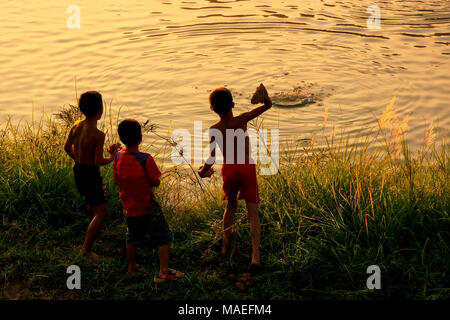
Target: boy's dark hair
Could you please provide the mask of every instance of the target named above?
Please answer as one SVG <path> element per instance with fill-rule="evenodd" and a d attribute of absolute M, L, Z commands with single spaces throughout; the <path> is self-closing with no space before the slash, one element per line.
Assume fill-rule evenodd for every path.
<path fill-rule="evenodd" d="M 224 115 L 228 113 L 232 107 L 233 102 L 233 98 L 231 93 L 228 89 L 224 88 L 217 88 L 210 94 L 209 99 L 210 104 L 212 108 L 216 113 L 220 115 Z"/>
<path fill-rule="evenodd" d="M 101 108 L 103 104 L 102 99 L 102 97 L 100 93 L 96 91 L 89 91 L 84 93 L 80 96 L 79 103 L 79 108 L 82 113 L 87 117 L 92 117 L 96 115 Z"/>
<path fill-rule="evenodd" d="M 132 146 L 136 144 L 141 140 L 142 136 L 142 131 L 141 126 L 136 120 L 132 119 L 125 119 L 119 124 L 118 129 L 118 133 L 121 141 L 127 146 Z"/>

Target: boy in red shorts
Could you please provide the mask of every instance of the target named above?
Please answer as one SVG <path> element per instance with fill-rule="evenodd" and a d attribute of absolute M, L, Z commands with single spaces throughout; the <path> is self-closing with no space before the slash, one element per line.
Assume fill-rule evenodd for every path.
<path fill-rule="evenodd" d="M 257 271 L 262 268 L 260 258 L 260 234 L 261 230 L 258 212 L 259 194 L 256 173 L 256 167 L 251 155 L 249 139 L 247 132 L 247 123 L 272 107 L 272 103 L 264 86 L 260 84 L 251 103 L 263 102 L 264 105 L 236 116 L 233 115 L 234 104 L 231 92 L 225 88 L 217 88 L 209 95 L 210 107 L 221 119 L 210 127 L 211 145 L 211 156 L 198 171 L 200 177 L 209 177 L 213 174 L 212 166 L 215 161 L 215 147 L 217 143 L 222 152 L 224 161 L 222 168 L 224 198 L 227 202 L 223 218 L 223 227 L 224 231 L 222 253 L 227 253 L 231 243 L 231 228 L 237 207 L 237 200 L 245 199 L 247 207 L 252 243 L 252 257 L 250 271 Z M 235 143 L 235 137 L 242 137 L 243 141 Z"/>
<path fill-rule="evenodd" d="M 148 234 L 158 247 L 160 262 L 160 268 L 159 275 L 154 278 L 154 282 L 161 282 L 185 276 L 182 272 L 174 270 L 168 267 L 170 245 L 173 240 L 173 234 L 167 223 L 160 206 L 156 201 L 153 194 L 153 188 L 159 186 L 161 173 L 152 157 L 147 153 L 139 152 L 139 146 L 142 141 L 142 131 L 141 126 L 136 120 L 126 119 L 119 124 L 118 131 L 120 140 L 126 145 L 126 149 L 119 151 L 115 157 L 113 167 L 113 175 L 114 183 L 118 184 L 120 191 L 120 196 L 126 216 L 127 230 L 126 238 L 128 262 L 128 274 L 134 273 L 136 269 L 136 246 L 141 244 Z"/>

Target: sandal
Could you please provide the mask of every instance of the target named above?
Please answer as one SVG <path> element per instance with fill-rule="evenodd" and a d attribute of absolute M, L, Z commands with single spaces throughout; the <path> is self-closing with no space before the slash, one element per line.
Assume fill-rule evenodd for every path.
<path fill-rule="evenodd" d="M 184 273 L 181 272 L 173 269 L 169 269 L 169 273 L 165 274 L 162 276 L 158 274 L 158 275 L 154 277 L 154 282 L 157 283 L 162 283 L 162 282 L 175 280 L 175 279 L 184 277 Z"/>

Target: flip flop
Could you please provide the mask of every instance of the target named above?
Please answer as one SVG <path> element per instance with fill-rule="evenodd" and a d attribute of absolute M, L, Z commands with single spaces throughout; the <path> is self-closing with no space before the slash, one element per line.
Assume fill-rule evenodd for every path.
<path fill-rule="evenodd" d="M 162 276 L 158 275 L 154 277 L 154 282 L 157 283 L 161 283 L 163 282 L 175 280 L 175 279 L 184 277 L 184 273 L 181 272 L 173 269 L 169 269 L 169 273 Z"/>

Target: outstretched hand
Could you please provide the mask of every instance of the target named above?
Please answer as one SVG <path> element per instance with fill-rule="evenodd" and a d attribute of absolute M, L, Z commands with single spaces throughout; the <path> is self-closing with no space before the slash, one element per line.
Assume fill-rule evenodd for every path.
<path fill-rule="evenodd" d="M 203 178 L 207 177 L 207 178 L 211 177 L 214 173 L 214 170 L 211 166 L 206 172 L 202 172 L 204 171 L 204 166 L 202 166 L 197 170 L 199 171 L 197 171 L 200 177 Z"/>
<path fill-rule="evenodd" d="M 253 104 L 262 103 L 269 108 L 272 106 L 272 103 L 267 91 L 264 85 L 261 83 L 256 89 L 251 99 L 251 103 Z"/>
<path fill-rule="evenodd" d="M 121 148 L 121 147 L 120 143 L 118 143 L 110 145 L 108 149 L 107 150 L 110 155 L 115 155 Z"/>
<path fill-rule="evenodd" d="M 272 106 L 272 102 L 265 87 L 261 84 L 263 92 L 263 101 L 264 105 L 268 108 L 271 108 Z"/>

